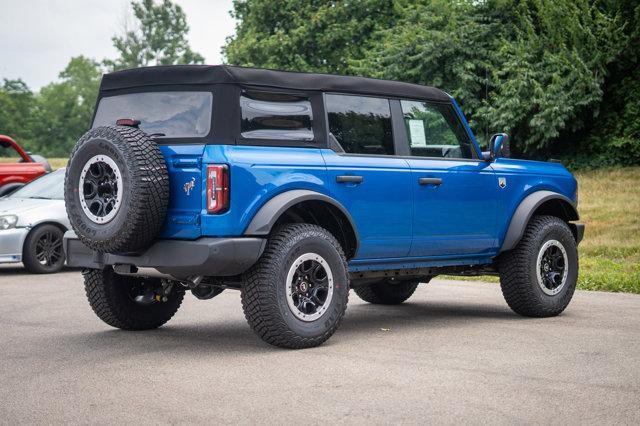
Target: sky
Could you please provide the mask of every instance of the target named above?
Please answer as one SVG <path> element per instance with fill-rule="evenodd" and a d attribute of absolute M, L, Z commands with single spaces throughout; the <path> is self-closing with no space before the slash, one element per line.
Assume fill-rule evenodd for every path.
<path fill-rule="evenodd" d="M 115 57 L 116 53 L 111 41 L 113 35 L 122 33 L 126 21 L 133 22 L 129 0 L 0 0 L 0 79 L 5 78 L 11 79 L 22 78 L 33 91 L 55 80 L 73 56 L 83 55 L 98 60 Z M 207 64 L 218 64 L 223 60 L 220 51 L 227 36 L 234 34 L 235 20 L 228 15 L 232 7 L 232 0 L 173 0 L 185 10 L 190 28 L 189 38 L 192 49 L 204 56 Z"/>

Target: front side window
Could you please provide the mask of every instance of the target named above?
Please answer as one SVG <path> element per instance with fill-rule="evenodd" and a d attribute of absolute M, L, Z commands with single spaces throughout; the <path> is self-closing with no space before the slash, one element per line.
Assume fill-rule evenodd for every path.
<path fill-rule="evenodd" d="M 179 138 L 204 137 L 208 135 L 211 125 L 213 96 L 211 92 L 193 92 L 171 91 L 169 92 L 157 92 L 135 93 L 105 97 L 100 100 L 93 125 L 94 128 L 99 126 L 114 125 L 118 119 L 130 118 L 141 122 L 139 127 L 147 133 L 156 135 L 158 137 Z"/>
<path fill-rule="evenodd" d="M 415 101 L 402 100 L 401 102 L 407 136 L 412 156 L 454 158 L 473 158 L 471 143 L 452 106 Z"/>
<path fill-rule="evenodd" d="M 329 129 L 346 153 L 365 154 L 394 155 L 391 114 L 388 100 L 381 98 L 326 94 L 326 107 L 328 115 Z"/>
<path fill-rule="evenodd" d="M 289 94 L 253 91 L 244 91 L 240 97 L 241 111 L 241 134 L 242 138 L 257 139 L 286 140 L 311 141 L 315 138 L 312 127 L 313 117 L 311 103 L 308 97 Z"/>

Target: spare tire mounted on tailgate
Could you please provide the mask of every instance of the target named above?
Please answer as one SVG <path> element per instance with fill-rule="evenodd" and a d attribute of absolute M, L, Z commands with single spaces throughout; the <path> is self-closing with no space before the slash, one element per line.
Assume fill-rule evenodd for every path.
<path fill-rule="evenodd" d="M 78 141 L 71 155 L 65 178 L 65 199 L 67 212 L 73 229 L 84 244 L 98 252 L 123 253 L 144 250 L 155 240 L 165 219 L 169 197 L 169 179 L 164 157 L 154 140 L 144 132 L 136 128 L 123 126 L 105 126 L 90 130 Z"/>

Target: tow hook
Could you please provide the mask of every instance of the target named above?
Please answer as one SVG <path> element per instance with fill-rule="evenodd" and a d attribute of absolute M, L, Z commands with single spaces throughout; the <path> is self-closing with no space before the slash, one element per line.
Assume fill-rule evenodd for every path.
<path fill-rule="evenodd" d="M 159 302 L 168 302 L 168 297 L 174 285 L 172 281 L 162 279 L 161 283 L 161 287 L 147 292 L 143 294 L 139 295 L 134 298 L 135 302 L 141 305 L 148 306 L 154 303 Z"/>
<path fill-rule="evenodd" d="M 163 279 L 161 282 L 162 288 L 160 292 L 155 295 L 155 300 L 158 302 L 163 301 L 161 302 L 166 302 L 168 301 L 168 297 L 172 289 L 174 284 L 173 281 L 171 281 Z"/>

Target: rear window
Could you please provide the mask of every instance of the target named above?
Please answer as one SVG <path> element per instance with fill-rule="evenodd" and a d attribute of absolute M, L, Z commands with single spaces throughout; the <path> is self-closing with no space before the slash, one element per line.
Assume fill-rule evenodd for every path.
<path fill-rule="evenodd" d="M 312 141 L 314 137 L 312 126 L 313 117 L 311 104 L 308 97 L 290 94 L 252 91 L 244 91 L 240 97 L 241 113 L 241 134 L 243 138 L 258 139 Z"/>
<path fill-rule="evenodd" d="M 388 99 L 383 98 L 367 97 L 333 94 L 327 94 L 325 98 L 329 124 L 329 130 L 339 143 L 345 152 L 357 154 L 390 155 L 394 153 L 391 113 Z"/>
<path fill-rule="evenodd" d="M 201 92 L 173 91 L 171 92 L 158 92 L 136 93 L 105 97 L 100 100 L 94 121 L 93 127 L 115 124 L 116 120 L 123 118 L 131 118 L 141 121 L 140 128 L 150 134 L 154 134 L 160 137 L 177 138 L 202 137 L 209 135 L 211 124 L 213 95 L 209 92 Z"/>

